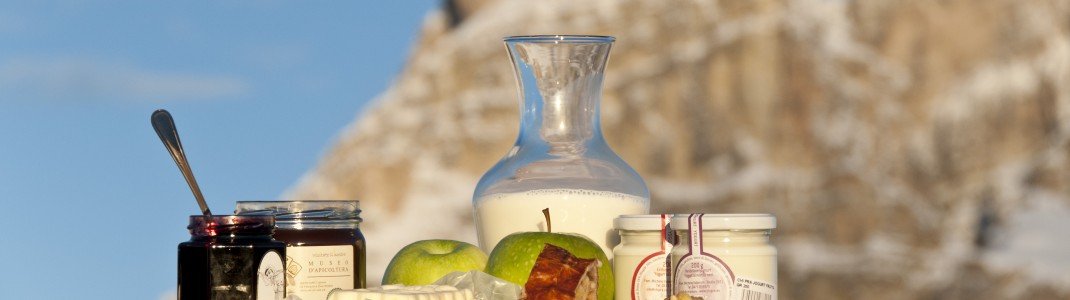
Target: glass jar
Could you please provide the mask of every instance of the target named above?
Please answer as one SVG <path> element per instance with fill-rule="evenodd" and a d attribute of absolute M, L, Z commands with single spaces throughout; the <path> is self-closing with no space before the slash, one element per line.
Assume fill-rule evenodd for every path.
<path fill-rule="evenodd" d="M 286 254 L 286 244 L 273 240 L 274 220 L 273 216 L 241 216 L 219 215 L 213 216 L 209 219 L 199 214 L 189 217 L 190 240 L 179 244 L 178 249 L 178 299 L 283 299 L 285 291 L 283 258 Z"/>
<path fill-rule="evenodd" d="M 676 234 L 677 241 L 671 252 L 673 293 L 685 293 L 692 296 L 710 300 L 721 299 L 777 299 L 777 251 L 770 241 L 771 232 L 776 226 L 776 218 L 771 214 L 677 214 L 672 219 L 670 225 Z"/>
<path fill-rule="evenodd" d="M 615 299 L 650 300 L 661 300 L 669 298 L 669 254 L 673 246 L 666 238 L 668 225 L 671 215 L 662 214 L 660 215 L 623 215 L 614 220 L 614 224 L 620 235 L 621 241 L 619 245 L 614 248 L 613 268 L 615 281 Z"/>
<path fill-rule="evenodd" d="M 342 201 L 238 201 L 235 212 L 239 215 L 271 215 L 275 217 L 277 227 L 274 233 L 274 238 L 287 244 L 286 271 L 287 295 L 296 295 L 302 299 L 325 299 L 331 290 L 336 288 L 351 289 L 366 287 L 366 241 L 359 228 L 361 222 L 359 202 L 354 200 Z"/>
<path fill-rule="evenodd" d="M 605 36 L 519 36 L 506 38 L 505 43 L 513 63 L 520 93 L 520 131 L 515 145 L 497 164 L 484 174 L 474 192 L 473 205 L 480 247 L 489 253 L 503 237 L 516 232 L 546 231 L 542 210 L 549 207 L 554 231 L 579 233 L 595 241 L 610 258 L 619 236 L 612 229 L 613 219 L 623 214 L 646 214 L 649 209 L 649 193 L 645 184 L 638 174 L 609 148 L 602 136 L 599 115 L 604 70 L 613 38 Z"/>

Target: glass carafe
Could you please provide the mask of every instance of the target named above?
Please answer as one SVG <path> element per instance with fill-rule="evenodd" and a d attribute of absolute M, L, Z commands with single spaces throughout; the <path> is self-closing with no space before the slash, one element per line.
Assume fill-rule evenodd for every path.
<path fill-rule="evenodd" d="M 612 257 L 612 249 L 620 240 L 613 228 L 613 220 L 620 215 L 649 213 L 649 191 L 640 176 L 607 146 L 601 132 L 599 111 L 605 66 L 614 37 L 604 36 L 556 36 L 519 36 L 506 38 L 505 43 L 513 63 L 521 99 L 519 136 L 514 146 L 501 161 L 483 175 L 474 193 L 473 205 L 480 247 L 489 253 L 503 237 L 516 232 L 547 231 L 542 210 L 549 207 L 553 232 L 576 233 L 586 236 L 596 242 L 608 256 Z"/>

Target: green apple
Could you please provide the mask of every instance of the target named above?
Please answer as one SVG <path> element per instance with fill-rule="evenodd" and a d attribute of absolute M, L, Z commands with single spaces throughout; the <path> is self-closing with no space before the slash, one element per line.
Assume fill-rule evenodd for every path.
<path fill-rule="evenodd" d="M 431 284 L 447 274 L 456 271 L 465 272 L 473 270 L 484 270 L 488 259 L 486 254 L 477 247 L 468 243 L 450 240 L 421 240 L 408 245 L 401 249 L 390 262 L 383 277 L 382 284 L 425 285 Z"/>
<path fill-rule="evenodd" d="M 492 251 L 485 272 L 489 274 L 517 284 L 524 287 L 527 282 L 536 260 L 546 244 L 551 244 L 569 251 L 575 257 L 586 259 L 596 258 L 602 263 L 598 270 L 598 300 L 612 300 L 614 296 L 614 278 L 608 258 L 598 245 L 587 237 L 577 234 L 541 232 L 522 232 L 508 235 L 499 242 Z"/>

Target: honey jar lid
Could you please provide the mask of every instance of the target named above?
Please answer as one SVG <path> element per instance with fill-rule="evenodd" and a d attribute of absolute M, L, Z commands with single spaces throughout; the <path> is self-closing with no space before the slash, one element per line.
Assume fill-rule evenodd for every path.
<path fill-rule="evenodd" d="M 360 216 L 359 200 L 312 200 L 308 201 L 238 201 L 235 211 L 236 215 L 274 215 L 276 226 L 286 229 L 317 228 L 355 228 L 363 220 Z"/>

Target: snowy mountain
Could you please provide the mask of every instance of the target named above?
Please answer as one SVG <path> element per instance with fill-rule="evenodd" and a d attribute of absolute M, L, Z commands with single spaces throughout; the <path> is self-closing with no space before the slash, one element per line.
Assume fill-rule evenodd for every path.
<path fill-rule="evenodd" d="M 757 1 L 462 1 L 447 2 L 442 10 L 429 15 L 405 70 L 371 107 L 339 134 L 335 147 L 287 195 L 295 199 L 361 199 L 365 214 L 370 283 L 376 283 L 390 257 L 404 245 L 419 239 L 444 238 L 475 242 L 470 199 L 478 178 L 506 153 L 517 135 L 519 97 L 502 36 L 534 34 L 593 34 L 617 36 L 609 61 L 602 110 L 603 127 L 609 144 L 645 178 L 653 195 L 653 212 L 773 212 L 779 219 L 774 241 L 780 252 L 780 295 L 785 299 L 1066 299 L 1070 295 L 1070 192 L 1070 4 L 1065 1 L 969 0 Z"/>

